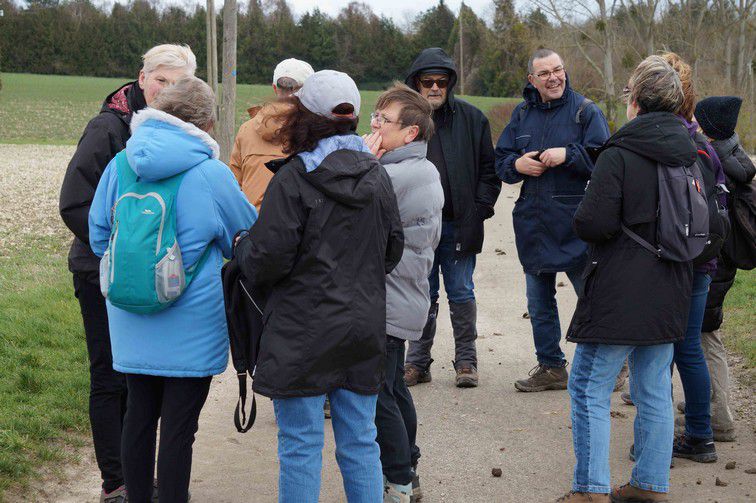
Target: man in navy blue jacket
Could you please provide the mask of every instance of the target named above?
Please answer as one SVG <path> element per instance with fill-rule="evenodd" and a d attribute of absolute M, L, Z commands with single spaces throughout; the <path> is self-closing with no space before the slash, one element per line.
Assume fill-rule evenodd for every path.
<path fill-rule="evenodd" d="M 587 245 L 576 236 L 572 228 L 573 217 L 594 167 L 586 148 L 600 147 L 610 136 L 606 118 L 596 104 L 571 89 L 563 61 L 556 52 L 540 48 L 531 58 L 528 67 L 528 83 L 523 91 L 524 100 L 514 110 L 510 121 L 499 139 L 495 150 L 497 175 L 505 182 L 511 184 L 522 182 L 521 191 L 512 213 L 518 254 L 526 276 L 526 292 L 538 363 L 526 379 L 516 381 L 515 386 L 519 391 L 540 391 L 567 388 L 566 357 L 560 347 L 561 331 L 555 294 L 556 272 L 565 272 L 577 293 L 582 287 L 581 275 L 587 256 Z"/>

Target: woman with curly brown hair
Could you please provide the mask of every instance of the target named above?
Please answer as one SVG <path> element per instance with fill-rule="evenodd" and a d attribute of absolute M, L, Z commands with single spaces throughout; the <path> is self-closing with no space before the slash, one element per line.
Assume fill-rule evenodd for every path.
<path fill-rule="evenodd" d="M 378 392 L 382 386 L 386 339 L 386 276 L 400 260 L 403 249 L 402 227 L 390 177 L 359 136 L 355 135 L 361 98 L 353 80 L 344 73 L 324 69 L 306 80 L 303 87 L 290 99 L 292 106 L 277 118 L 283 125 L 278 132 L 288 159 L 267 164 L 276 173 L 268 187 L 254 231 L 241 238 L 236 245 L 236 255 L 243 273 L 261 290 L 268 293 L 258 360 L 253 387 L 256 392 L 273 399 L 279 434 L 279 502 L 316 503 L 319 497 L 324 433 L 323 405 L 327 396 L 330 400 L 337 457 L 348 502 L 378 503 L 382 501 L 383 483 L 374 419 Z"/>

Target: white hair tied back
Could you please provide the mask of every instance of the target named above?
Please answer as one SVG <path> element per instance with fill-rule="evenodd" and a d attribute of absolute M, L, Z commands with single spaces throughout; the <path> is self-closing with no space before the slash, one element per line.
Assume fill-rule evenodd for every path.
<path fill-rule="evenodd" d="M 185 69 L 188 75 L 194 75 L 197 68 L 197 64 L 196 57 L 188 45 L 164 44 L 153 47 L 142 56 L 143 64 L 143 69 L 145 74 L 149 74 L 161 66 L 173 69 Z"/>

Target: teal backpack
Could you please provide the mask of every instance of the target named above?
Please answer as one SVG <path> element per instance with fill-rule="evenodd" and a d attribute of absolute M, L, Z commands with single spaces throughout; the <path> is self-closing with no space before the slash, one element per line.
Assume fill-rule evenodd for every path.
<path fill-rule="evenodd" d="M 210 243 L 193 267 L 185 269 L 177 239 L 176 218 L 176 195 L 186 172 L 158 181 L 140 181 L 128 162 L 125 150 L 115 156 L 118 181 L 117 199 L 111 212 L 111 233 L 108 246 L 100 262 L 100 279 L 101 291 L 113 306 L 136 314 L 152 314 L 166 309 L 182 294 L 209 255 Z"/>

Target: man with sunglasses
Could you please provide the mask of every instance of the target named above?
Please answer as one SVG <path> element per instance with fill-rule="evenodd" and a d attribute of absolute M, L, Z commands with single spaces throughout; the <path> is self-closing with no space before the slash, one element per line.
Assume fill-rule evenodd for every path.
<path fill-rule="evenodd" d="M 587 245 L 577 237 L 572 228 L 573 216 L 582 198 L 593 168 L 593 163 L 586 149 L 599 147 L 609 138 L 609 129 L 603 113 L 594 103 L 571 89 L 562 58 L 550 49 L 538 49 L 531 58 L 528 67 L 528 83 L 523 91 L 524 101 L 513 110 L 510 121 L 498 141 L 496 148 L 496 172 L 503 181 L 510 184 L 522 183 L 520 194 L 512 213 L 518 254 L 526 276 L 526 293 L 538 364 L 531 371 L 528 378 L 516 381 L 516 389 L 527 392 L 567 389 L 566 357 L 560 348 L 561 332 L 556 300 L 556 273 L 565 271 L 576 292 L 580 292 L 583 284 L 581 276 L 587 257 Z"/>
<path fill-rule="evenodd" d="M 475 343 L 477 336 L 476 324 L 477 312 L 474 290 L 473 275 L 477 254 L 481 252 L 484 235 L 484 221 L 494 215 L 494 206 L 501 189 L 501 183 L 494 170 L 494 156 L 489 123 L 482 112 L 470 104 L 455 97 L 453 91 L 458 78 L 454 61 L 441 48 L 429 48 L 422 51 L 412 64 L 405 83 L 426 98 L 434 110 L 433 117 L 436 133 L 429 141 L 427 156 L 439 172 L 445 199 L 442 215 L 442 232 L 429 279 L 431 304 L 421 340 L 410 342 L 405 367 L 405 380 L 408 386 L 430 381 L 431 349 L 435 335 L 441 272 L 448 300 L 455 343 L 455 357 L 456 387 L 474 387 L 478 385 L 477 357 Z"/>

